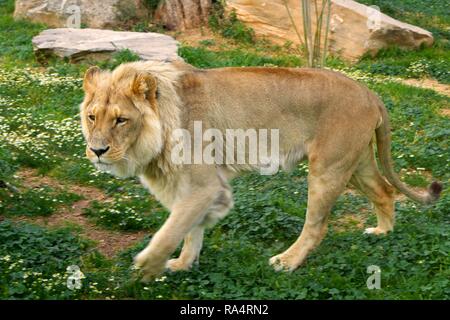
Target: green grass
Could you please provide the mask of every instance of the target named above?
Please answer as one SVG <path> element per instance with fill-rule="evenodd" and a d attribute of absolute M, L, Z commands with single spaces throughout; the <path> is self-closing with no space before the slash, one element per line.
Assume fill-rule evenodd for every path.
<path fill-rule="evenodd" d="M 69 230 L 50 231 L 46 229 L 25 223 L 15 223 L 5 220 L 0 223 L 0 270 L 0 299 L 61 299 L 76 298 L 80 293 L 68 289 L 66 285 L 67 280 L 66 267 L 81 264 L 81 256 L 87 253 L 88 243 L 72 234 Z"/>
<path fill-rule="evenodd" d="M 31 23 L 26 21 L 19 21 L 15 22 L 12 17 L 12 13 L 14 9 L 14 1 L 8 0 L 0 0 L 0 41 L 1 45 L 0 50 L 0 55 L 2 63 L 5 64 L 14 65 L 16 61 L 27 60 L 31 60 L 33 57 L 31 38 L 45 28 L 45 26 Z"/>
<path fill-rule="evenodd" d="M 232 66 L 278 66 L 293 67 L 302 65 L 302 61 L 297 55 L 273 56 L 259 53 L 245 51 L 244 49 L 234 49 L 223 51 L 211 51 L 204 47 L 193 47 L 185 46 L 180 48 L 179 55 L 189 63 L 197 67 L 202 68 L 229 67 Z"/>
<path fill-rule="evenodd" d="M 341 196 L 334 207 L 328 235 L 320 246 L 299 270 L 291 274 L 275 273 L 267 262 L 270 257 L 286 249 L 298 236 L 305 218 L 307 194 L 307 166 L 301 165 L 291 173 L 283 173 L 270 177 L 251 174 L 233 181 L 235 207 L 226 218 L 206 234 L 204 248 L 199 264 L 190 272 L 168 273 L 148 286 L 136 281 L 131 267 L 133 256 L 146 245 L 152 234 L 163 222 L 168 213 L 134 179 L 120 180 L 96 171 L 84 157 L 84 143 L 79 124 L 78 109 L 82 99 L 81 78 L 88 65 L 72 65 L 52 59 L 43 69 L 34 61 L 30 40 L 44 27 L 24 22 L 14 22 L 11 17 L 12 1 L 0 1 L 0 178 L 22 190 L 19 195 L 0 187 L 0 299 L 109 299 L 124 298 L 147 299 L 242 299 L 450 299 L 449 187 L 450 157 L 448 146 L 450 120 L 439 113 L 449 105 L 450 99 L 433 91 L 406 86 L 383 78 L 375 78 L 373 74 L 390 74 L 366 69 L 376 63 L 388 63 L 403 68 L 417 57 L 426 55 L 433 65 L 447 54 L 444 49 L 432 48 L 414 53 L 391 51 L 373 60 L 364 60 L 355 68 L 344 69 L 349 75 L 365 83 L 382 97 L 390 113 L 393 130 L 393 154 L 396 170 L 407 169 L 409 174 L 401 173 L 404 180 L 414 186 L 426 186 L 429 181 L 428 174 L 445 183 L 442 199 L 433 206 L 419 206 L 407 200 L 396 204 L 396 228 L 394 234 L 378 237 L 364 235 L 356 223 L 343 224 L 342 220 L 349 215 L 361 218 L 365 226 L 372 226 L 377 222 L 365 197 L 351 194 Z M 68 206 L 80 198 L 63 190 L 46 188 L 42 189 L 22 185 L 14 175 L 20 167 L 31 167 L 64 183 L 96 186 L 111 197 L 112 202 L 94 202 L 84 212 L 98 227 L 121 231 L 148 230 L 149 236 L 135 246 L 110 259 L 99 254 L 91 242 L 79 236 L 74 228 L 51 229 L 12 221 L 15 217 L 46 215 L 51 217 L 62 206 Z M 180 54 L 187 62 L 202 68 L 229 66 L 301 66 L 301 58 L 256 45 L 253 51 L 245 44 L 236 48 L 213 51 L 209 40 L 198 47 L 181 47 Z M 66 285 L 69 265 L 78 265 L 85 276 L 80 290 L 69 290 Z M 381 267 L 381 290 L 367 290 L 367 268 L 370 264 Z M 121 52 L 111 61 L 103 64 L 102 68 L 112 68 L 119 63 L 137 59 L 131 52 Z M 401 1 L 391 7 L 401 12 L 415 9 L 411 1 Z M 448 25 L 443 19 L 444 27 L 436 24 L 443 36 Z M 331 66 L 343 68 L 342 62 L 330 60 Z M 436 15 L 446 16 L 436 9 Z"/>
<path fill-rule="evenodd" d="M 419 51 L 409 51 L 396 48 L 391 48 L 380 51 L 376 57 L 377 58 L 365 57 L 354 67 L 373 74 L 379 74 L 404 78 L 433 78 L 443 83 L 450 84 L 450 46 L 438 40 L 431 48 L 424 48 Z"/>
<path fill-rule="evenodd" d="M 111 202 L 105 203 L 101 203 L 97 201 L 93 202 L 90 207 L 85 210 L 85 214 L 92 219 L 99 225 L 109 229 L 126 231 L 147 230 L 154 230 L 161 225 L 167 217 L 167 212 L 162 206 L 153 199 L 149 197 L 146 190 L 139 186 L 129 186 L 123 192 L 114 192 L 114 198 Z"/>
<path fill-rule="evenodd" d="M 23 192 L 9 194 L 2 189 L 0 189 L 0 198 L 4 199 L 0 203 L 0 214 L 7 216 L 15 216 L 19 215 L 26 216 L 48 216 L 54 213 L 61 204 L 69 205 L 72 203 L 82 199 L 79 195 L 63 191 L 57 191 L 47 187 L 44 187 L 36 189 L 28 189 Z"/>
<path fill-rule="evenodd" d="M 97 65 L 103 69 L 108 69 L 112 70 L 114 69 L 121 64 L 127 62 L 139 61 L 140 57 L 139 56 L 128 49 L 124 49 L 112 55 L 112 59 L 102 62 Z"/>

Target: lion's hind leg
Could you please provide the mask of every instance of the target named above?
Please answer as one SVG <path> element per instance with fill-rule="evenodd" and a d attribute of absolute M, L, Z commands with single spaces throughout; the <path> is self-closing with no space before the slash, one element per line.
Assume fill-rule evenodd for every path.
<path fill-rule="evenodd" d="M 284 252 L 271 258 L 269 262 L 277 271 L 293 271 L 304 262 L 309 253 L 318 246 L 326 234 L 327 230 L 328 218 L 332 207 L 339 196 L 344 190 L 357 164 L 355 154 L 347 154 L 345 157 L 338 154 L 327 154 L 325 151 L 321 152 L 316 152 L 310 158 L 309 172 L 308 177 L 308 199 L 306 217 L 302 232 L 297 240 Z M 323 157 L 318 157 L 319 153 Z"/>
<path fill-rule="evenodd" d="M 361 192 L 368 197 L 374 206 L 378 224 L 377 227 L 365 229 L 365 233 L 374 234 L 383 234 L 393 230 L 394 224 L 394 188 L 383 178 L 378 169 L 374 155 L 372 146 L 369 146 L 362 156 L 359 164 L 350 181 L 350 183 L 354 186 Z"/>

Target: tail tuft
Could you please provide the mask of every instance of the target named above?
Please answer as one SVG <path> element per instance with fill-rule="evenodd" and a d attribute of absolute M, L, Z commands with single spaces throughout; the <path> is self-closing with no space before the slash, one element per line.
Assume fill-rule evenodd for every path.
<path fill-rule="evenodd" d="M 389 182 L 391 184 L 398 190 L 409 198 L 421 204 L 431 204 L 438 200 L 443 189 L 442 184 L 436 181 L 431 183 L 427 190 L 416 191 L 408 186 L 400 180 L 393 168 L 393 163 L 391 153 L 391 131 L 389 121 L 389 117 L 386 109 L 380 99 L 378 99 L 378 104 L 382 120 L 380 126 L 376 128 L 375 133 L 376 133 L 377 149 L 381 167 L 385 176 Z"/>
<path fill-rule="evenodd" d="M 443 185 L 440 183 L 436 181 L 435 181 L 431 183 L 428 189 L 430 203 L 434 202 L 438 200 L 443 189 Z"/>

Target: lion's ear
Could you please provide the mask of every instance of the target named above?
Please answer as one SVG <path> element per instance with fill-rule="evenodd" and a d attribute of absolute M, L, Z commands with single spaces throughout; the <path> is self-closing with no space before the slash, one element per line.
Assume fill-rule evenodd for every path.
<path fill-rule="evenodd" d="M 84 76 L 83 87 L 84 91 L 88 93 L 93 93 L 95 90 L 97 86 L 97 81 L 99 73 L 100 75 L 101 70 L 100 68 L 96 66 L 91 66 L 86 72 Z"/>
<path fill-rule="evenodd" d="M 149 74 L 141 73 L 136 75 L 133 81 L 131 89 L 134 95 L 142 97 L 150 101 L 153 107 L 156 99 L 157 83 L 156 79 Z"/>

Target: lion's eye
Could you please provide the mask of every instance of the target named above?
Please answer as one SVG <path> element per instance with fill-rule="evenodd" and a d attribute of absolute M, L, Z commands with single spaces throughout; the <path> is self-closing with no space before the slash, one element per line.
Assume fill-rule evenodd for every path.
<path fill-rule="evenodd" d="M 116 119 L 116 123 L 119 124 L 125 123 L 128 119 L 120 117 Z"/>
<path fill-rule="evenodd" d="M 95 121 L 95 116 L 93 115 L 89 115 L 88 117 L 91 121 Z"/>

